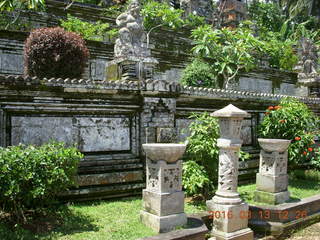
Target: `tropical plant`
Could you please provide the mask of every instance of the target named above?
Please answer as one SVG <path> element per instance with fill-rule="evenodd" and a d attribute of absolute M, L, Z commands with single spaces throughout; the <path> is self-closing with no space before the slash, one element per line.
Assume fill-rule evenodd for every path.
<path fill-rule="evenodd" d="M 182 185 L 185 191 L 186 195 L 191 196 L 198 194 L 202 194 L 204 196 L 211 194 L 207 191 L 214 188 L 213 187 L 213 186 L 204 167 L 200 165 L 195 161 L 190 160 L 183 163 Z"/>
<path fill-rule="evenodd" d="M 292 141 L 288 149 L 289 155 L 289 162 L 294 163 L 300 163 L 313 161 L 311 158 L 314 153 L 314 140 L 318 133 L 319 127 L 319 119 L 306 105 L 298 100 L 291 98 L 283 98 L 278 106 L 269 106 L 259 127 L 259 136 L 264 138 L 283 139 L 287 139 Z"/>
<path fill-rule="evenodd" d="M 208 63 L 201 59 L 197 58 L 196 58 L 189 64 L 187 66 L 183 72 L 182 76 L 180 80 L 182 84 L 187 86 L 204 87 L 211 87 L 215 88 L 219 86 L 218 85 L 217 80 L 209 63 Z"/>
<path fill-rule="evenodd" d="M 0 12 L 3 11 L 12 11 L 18 9 L 40 10 L 44 10 L 45 8 L 45 0 L 6 0 L 2 0 L 0 3 Z"/>
<path fill-rule="evenodd" d="M 18 220 L 26 222 L 25 214 L 25 210 L 43 210 L 51 206 L 55 201 L 58 194 L 74 185 L 79 162 L 84 156 L 74 147 L 68 148 L 62 143 L 51 143 L 39 147 L 22 145 L 5 148 L 0 148 L 0 207 L 3 212 L 9 213 Z"/>
<path fill-rule="evenodd" d="M 258 39 L 254 37 L 251 30 L 245 27 L 241 27 L 231 30 L 226 28 L 220 29 L 214 29 L 209 25 L 203 25 L 192 31 L 192 37 L 195 43 L 193 50 L 194 55 L 203 58 L 208 58 L 213 61 L 212 68 L 214 73 L 217 78 L 223 81 L 223 88 L 228 88 L 231 81 L 234 80 L 238 73 L 242 70 L 248 71 L 255 67 L 256 61 L 253 55 L 254 49 L 255 49 L 262 44 Z"/>
<path fill-rule="evenodd" d="M 103 23 L 100 21 L 98 21 L 94 23 L 87 22 L 80 19 L 69 14 L 68 15 L 66 20 L 60 20 L 61 24 L 61 25 L 66 31 L 78 33 L 80 35 L 86 40 L 103 41 L 105 37 L 109 35 L 110 31 L 110 29 L 109 31 L 110 25 L 107 23 Z M 114 33 L 111 34 L 114 35 Z"/>
<path fill-rule="evenodd" d="M 315 0 L 279 0 L 279 5 L 280 3 L 281 8 L 283 8 L 287 15 L 291 17 L 295 17 L 299 15 L 304 15 L 306 16 L 314 14 L 314 16 L 316 16 L 320 17 L 320 13 L 319 11 L 320 5 L 319 1 Z"/>
<path fill-rule="evenodd" d="M 77 33 L 67 32 L 58 26 L 57 28 L 43 28 L 37 29 L 31 32 L 25 43 L 24 49 L 24 53 L 25 75 L 50 78 L 79 78 L 83 72 L 89 56 L 89 52 L 85 44 L 85 42 Z"/>

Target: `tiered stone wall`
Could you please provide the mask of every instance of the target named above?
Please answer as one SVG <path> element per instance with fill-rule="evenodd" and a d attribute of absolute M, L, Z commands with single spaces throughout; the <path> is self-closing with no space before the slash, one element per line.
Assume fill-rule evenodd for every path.
<path fill-rule="evenodd" d="M 151 34 L 151 40 L 152 56 L 156 58 L 159 62 L 156 70 L 155 79 L 178 82 L 181 76 L 183 70 L 190 60 L 190 52 L 192 44 L 189 38 L 190 34 L 189 30 L 173 31 L 162 29 Z M 297 73 L 279 71 L 271 69 L 260 69 L 247 73 L 243 73 L 239 74 L 239 84 L 234 87 L 239 90 L 269 93 L 276 93 L 300 96 L 306 96 L 308 92 L 303 88 L 296 88 L 297 77 Z M 115 28 L 115 19 L 103 13 L 103 10 L 99 7 L 74 3 L 68 10 L 64 10 L 66 4 L 62 1 L 52 0 L 48 0 L 47 5 L 48 9 L 47 13 L 36 13 L 30 14 L 30 12 L 22 14 L 22 18 L 26 19 L 37 27 L 52 26 L 58 25 L 60 19 L 66 18 L 68 13 L 89 21 L 95 21 L 99 20 L 110 24 Z M 17 32 L 0 30 L 0 74 L 4 74 L 19 75 L 23 74 L 23 48 L 24 42 L 28 35 L 28 32 Z M 109 61 L 113 60 L 114 44 L 109 38 L 103 42 L 87 41 L 91 56 L 83 78 L 100 81 L 106 79 L 106 66 Z"/>
<path fill-rule="evenodd" d="M 156 141 L 156 133 L 159 128 L 173 127 L 177 129 L 179 141 L 184 141 L 188 133 L 188 126 L 192 120 L 188 118 L 191 112 L 212 112 L 225 106 L 230 103 L 248 112 L 252 115 L 245 119 L 241 134 L 244 141 L 244 149 L 257 154 L 256 126 L 261 119 L 267 106 L 276 104 L 284 95 L 276 94 L 187 87 L 183 87 L 173 82 L 161 81 L 134 82 L 116 81 L 109 82 L 103 81 L 98 84 L 91 80 L 75 79 L 50 79 L 24 78 L 17 76 L 0 75 L 0 145 L 4 147 L 20 143 L 29 144 L 41 144 L 51 140 L 63 141 L 70 145 L 75 143 L 85 155 L 85 159 L 80 164 L 78 181 L 80 187 L 72 190 L 65 196 L 81 199 L 140 194 L 144 184 L 144 158 L 141 148 L 141 144 Z M 243 179 L 251 178 L 257 166 L 257 160 L 241 163 L 240 168 L 252 169 L 242 171 Z M 296 97 L 310 105 L 315 112 L 320 113 L 319 105 L 320 99 Z"/>

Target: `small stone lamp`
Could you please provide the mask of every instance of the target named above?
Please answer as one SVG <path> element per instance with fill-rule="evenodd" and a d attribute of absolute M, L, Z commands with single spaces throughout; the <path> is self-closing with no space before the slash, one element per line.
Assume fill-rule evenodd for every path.
<path fill-rule="evenodd" d="M 248 218 L 242 216 L 247 213 L 248 215 L 249 205 L 241 200 L 237 191 L 238 183 L 238 166 L 239 152 L 242 142 L 240 138 L 241 125 L 244 118 L 249 116 L 248 113 L 230 104 L 226 107 L 210 115 L 219 118 L 220 133 L 220 137 L 217 141 L 217 145 L 219 148 L 219 165 L 218 190 L 212 200 L 207 201 L 207 208 L 214 214 L 222 216 L 218 218 L 214 217 L 213 224 L 212 236 L 218 239 L 244 239 L 249 240 L 253 239 L 253 232 L 248 226 Z"/>

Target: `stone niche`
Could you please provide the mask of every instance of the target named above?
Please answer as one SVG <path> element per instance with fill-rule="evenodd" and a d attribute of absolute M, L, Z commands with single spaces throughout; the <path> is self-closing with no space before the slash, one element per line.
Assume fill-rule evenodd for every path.
<path fill-rule="evenodd" d="M 131 150 L 131 140 L 130 127 L 131 119 L 128 117 L 64 117 L 43 116 L 13 116 L 11 119 L 11 144 L 16 145 L 20 143 L 25 144 L 29 144 L 40 145 L 48 142 L 52 140 L 67 143 L 71 145 L 76 143 L 80 151 L 85 152 L 127 151 Z"/>

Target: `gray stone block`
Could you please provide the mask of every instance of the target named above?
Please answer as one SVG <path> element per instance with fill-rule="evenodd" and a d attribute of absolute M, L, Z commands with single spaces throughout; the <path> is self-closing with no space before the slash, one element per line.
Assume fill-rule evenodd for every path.
<path fill-rule="evenodd" d="M 151 191 L 144 189 L 143 192 L 143 206 L 146 211 L 155 215 L 160 216 L 167 216 L 167 215 L 183 213 L 184 211 L 184 192 L 180 191 L 172 193 L 159 193 Z"/>
<path fill-rule="evenodd" d="M 285 191 L 276 193 L 273 193 L 261 191 L 256 190 L 254 193 L 254 200 L 257 202 L 259 202 L 274 205 L 285 203 L 290 197 L 290 193 L 289 191 Z"/>
<path fill-rule="evenodd" d="M 227 233 L 219 231 L 212 231 L 212 235 L 215 237 L 208 239 L 211 240 L 253 240 L 254 234 L 253 236 L 253 232 L 250 228 L 246 228 L 244 229 L 230 233 Z"/>
<path fill-rule="evenodd" d="M 155 231 L 161 233 L 168 232 L 173 230 L 179 227 L 186 225 L 187 221 L 187 217 L 185 213 L 175 214 L 167 216 L 157 216 L 155 215 L 142 210 L 141 212 L 140 210 L 140 220 L 147 226 L 151 228 Z"/>
<path fill-rule="evenodd" d="M 211 213 L 213 218 L 213 225 L 215 230 L 227 233 L 238 231 L 242 229 L 246 229 L 248 225 L 248 211 L 249 209 L 248 204 L 244 203 L 237 205 L 226 205 L 216 204 L 212 205 L 212 209 Z"/>
<path fill-rule="evenodd" d="M 263 175 L 259 173 L 257 173 L 256 182 L 256 189 L 260 191 L 263 191 L 273 193 L 282 192 L 287 190 L 288 184 L 288 175 L 286 174 L 281 175 L 277 176 L 267 175 Z"/>

